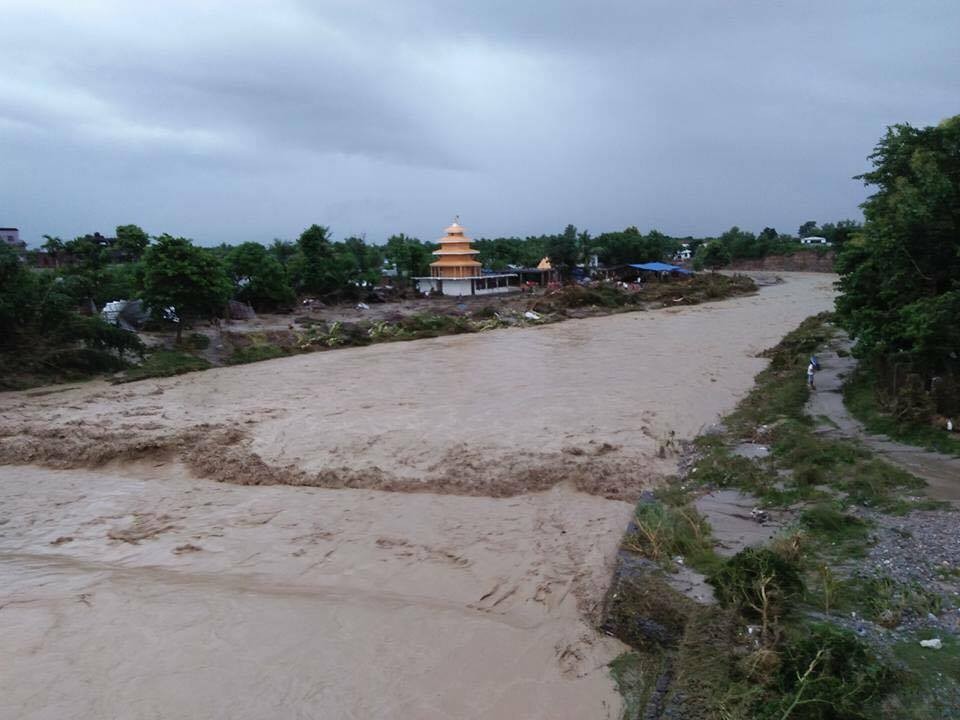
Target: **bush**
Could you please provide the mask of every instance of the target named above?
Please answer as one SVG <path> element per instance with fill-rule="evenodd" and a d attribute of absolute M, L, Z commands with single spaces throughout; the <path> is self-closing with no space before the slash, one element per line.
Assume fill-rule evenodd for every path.
<path fill-rule="evenodd" d="M 796 720 L 841 720 L 857 718 L 865 719 L 880 717 L 878 707 L 882 698 L 895 688 L 895 674 L 872 653 L 852 632 L 825 623 L 804 627 L 804 633 L 793 638 L 783 647 L 777 681 L 778 697 L 763 704 L 758 713 L 759 717 Z"/>
<path fill-rule="evenodd" d="M 642 502 L 636 509 L 634 521 L 636 529 L 624 538 L 624 547 L 669 567 L 677 555 L 685 558 L 688 564 L 697 567 L 712 566 L 715 562 L 709 524 L 691 505 L 670 506 L 657 502 Z"/>
<path fill-rule="evenodd" d="M 799 566 L 769 549 L 752 547 L 744 550 L 728 560 L 715 572 L 708 577 L 708 582 L 714 587 L 717 598 L 723 606 L 734 608 L 749 618 L 761 621 L 761 639 L 768 644 L 775 638 L 780 617 L 788 611 L 793 601 L 803 593 L 804 585 Z"/>

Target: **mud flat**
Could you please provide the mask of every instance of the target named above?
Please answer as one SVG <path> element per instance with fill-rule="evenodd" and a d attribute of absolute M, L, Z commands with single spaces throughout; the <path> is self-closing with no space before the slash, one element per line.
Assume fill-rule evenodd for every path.
<path fill-rule="evenodd" d="M 689 437 L 735 404 L 765 362 L 755 356 L 807 316 L 832 307 L 832 275 L 784 274 L 786 283 L 765 287 L 755 296 L 690 307 L 314 354 L 121 386 L 102 384 L 0 395 L 0 554 L 0 628 L 8 661 L 0 665 L 0 716 L 28 718 L 322 717 L 327 718 L 618 717 L 620 701 L 604 666 L 621 648 L 591 625 L 634 499 L 645 485 L 674 468 L 669 439 Z"/>

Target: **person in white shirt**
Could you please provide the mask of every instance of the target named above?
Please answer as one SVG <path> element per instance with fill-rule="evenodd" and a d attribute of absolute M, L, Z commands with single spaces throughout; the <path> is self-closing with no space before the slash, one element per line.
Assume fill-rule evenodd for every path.
<path fill-rule="evenodd" d="M 807 376 L 808 384 L 811 389 L 815 389 L 814 380 L 814 374 L 816 369 L 814 363 L 812 362 L 808 365 L 807 372 Z"/>

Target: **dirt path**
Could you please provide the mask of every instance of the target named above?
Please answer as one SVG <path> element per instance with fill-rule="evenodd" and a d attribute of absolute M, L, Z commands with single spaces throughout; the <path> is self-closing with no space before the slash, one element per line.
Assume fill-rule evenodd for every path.
<path fill-rule="evenodd" d="M 960 505 L 960 458 L 926 450 L 894 441 L 885 436 L 871 435 L 849 412 L 843 402 L 842 387 L 845 378 L 855 369 L 857 362 L 850 354 L 852 343 L 844 333 L 831 341 L 830 348 L 817 357 L 821 360 L 821 371 L 816 374 L 816 392 L 812 393 L 806 409 L 811 418 L 827 417 L 831 424 L 821 424 L 820 431 L 825 434 L 857 439 L 892 463 L 928 482 L 926 492 L 930 497 Z M 846 355 L 841 357 L 836 350 L 842 350 Z"/>
<path fill-rule="evenodd" d="M 832 276 L 798 275 L 752 296 L 706 305 L 314 354 L 122 386 L 101 383 L 0 395 L 0 497 L 0 631 L 7 661 L 0 664 L 0 717 L 39 718 L 451 718 L 617 718 L 621 702 L 605 666 L 623 648 L 593 629 L 592 617 L 606 585 L 634 497 L 646 483 L 675 468 L 675 458 L 657 452 L 672 436 L 689 437 L 733 407 L 766 362 L 756 356 L 804 318 L 832 306 Z"/>

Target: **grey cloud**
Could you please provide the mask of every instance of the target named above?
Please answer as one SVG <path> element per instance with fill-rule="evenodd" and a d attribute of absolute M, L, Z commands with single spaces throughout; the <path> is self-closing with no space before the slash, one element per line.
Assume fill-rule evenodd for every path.
<path fill-rule="evenodd" d="M 802 219 L 856 216 L 865 191 L 851 176 L 866 168 L 866 156 L 888 123 L 928 124 L 958 112 L 960 6 L 952 2 L 719 2 L 527 2 L 447 0 L 369 0 L 128 3 L 8 0 L 0 9 L 6 47 L 0 74 L 0 223 L 19 225 L 34 243 L 46 232 L 68 236 L 136 221 L 152 232 L 174 231 L 212 242 L 292 236 L 311 221 L 331 223 L 339 236 L 364 231 L 375 241 L 400 230 L 429 239 L 458 211 L 477 235 L 540 233 L 572 223 L 598 231 L 634 224 L 678 234 L 718 232 L 732 224 L 793 230 Z"/>

